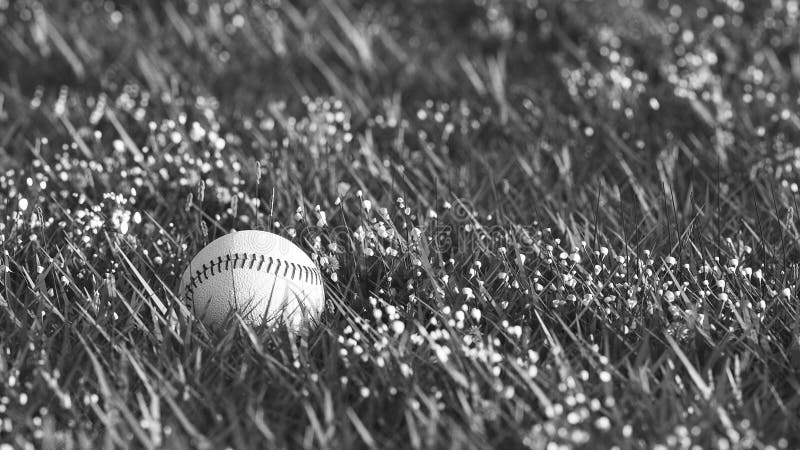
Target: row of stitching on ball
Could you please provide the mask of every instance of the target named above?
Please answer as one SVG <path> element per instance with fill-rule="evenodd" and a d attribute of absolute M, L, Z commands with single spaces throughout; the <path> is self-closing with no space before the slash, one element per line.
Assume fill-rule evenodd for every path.
<path fill-rule="evenodd" d="M 303 276 L 305 282 L 313 284 L 321 284 L 321 278 L 318 269 L 294 263 L 290 263 L 278 258 L 264 257 L 264 255 L 248 254 L 241 254 L 235 253 L 232 258 L 230 254 L 226 255 L 224 261 L 222 256 L 219 256 L 216 261 L 209 261 L 209 266 L 203 264 L 202 269 L 198 269 L 191 278 L 186 290 L 190 295 L 197 285 L 201 284 L 210 277 L 222 272 L 224 262 L 224 270 L 227 271 L 237 268 L 237 265 L 241 262 L 240 268 L 244 268 L 248 261 L 250 262 L 248 268 L 252 269 L 258 263 L 256 270 L 261 271 L 264 264 L 267 264 L 266 269 L 266 273 L 272 273 L 272 267 L 275 265 L 274 275 L 278 276 L 282 265 L 284 268 L 282 278 L 287 278 L 294 281 Z M 291 266 L 291 273 L 288 272 Z"/>

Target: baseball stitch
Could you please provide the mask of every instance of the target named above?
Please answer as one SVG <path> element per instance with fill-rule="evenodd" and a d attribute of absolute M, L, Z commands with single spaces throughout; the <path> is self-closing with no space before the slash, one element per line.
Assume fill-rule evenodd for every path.
<path fill-rule="evenodd" d="M 253 253 L 234 253 L 233 255 L 219 256 L 216 260 L 212 260 L 200 267 L 190 279 L 186 288 L 187 294 L 191 297 L 195 288 L 213 276 L 219 275 L 224 271 L 230 271 L 237 268 L 243 268 L 247 265 L 250 269 L 275 275 L 294 282 L 303 282 L 314 285 L 322 285 L 321 276 L 316 268 L 288 262 L 279 258 L 267 257 Z M 280 271 L 281 267 L 285 268 L 281 275 Z"/>

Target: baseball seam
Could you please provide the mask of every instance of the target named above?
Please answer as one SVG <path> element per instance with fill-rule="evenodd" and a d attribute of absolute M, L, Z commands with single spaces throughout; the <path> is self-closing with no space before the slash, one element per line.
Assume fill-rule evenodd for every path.
<path fill-rule="evenodd" d="M 195 288 L 210 278 L 224 271 L 230 271 L 236 269 L 253 269 L 260 272 L 269 273 L 294 282 L 302 282 L 314 285 L 322 285 L 322 278 L 317 268 L 291 262 L 281 259 L 253 253 L 235 253 L 221 256 L 204 264 L 194 273 L 186 287 L 187 296 L 191 297 Z"/>

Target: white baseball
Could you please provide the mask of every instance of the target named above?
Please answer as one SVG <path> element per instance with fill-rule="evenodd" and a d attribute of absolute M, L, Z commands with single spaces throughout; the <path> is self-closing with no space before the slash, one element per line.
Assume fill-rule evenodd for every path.
<path fill-rule="evenodd" d="M 290 241 L 272 233 L 254 230 L 234 232 L 214 240 L 197 254 L 183 274 L 179 292 L 192 305 L 195 316 L 210 326 L 218 326 L 235 310 L 252 325 L 274 324 L 282 319 L 290 331 L 299 332 L 307 331 L 310 326 L 317 322 L 324 308 L 325 299 L 323 281 L 319 270 L 306 253 Z"/>

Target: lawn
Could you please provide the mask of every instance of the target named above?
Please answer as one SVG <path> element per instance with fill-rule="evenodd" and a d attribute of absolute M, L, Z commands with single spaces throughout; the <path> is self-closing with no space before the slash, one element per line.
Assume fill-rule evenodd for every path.
<path fill-rule="evenodd" d="M 800 449 L 800 232 L 797 218 L 800 159 L 800 3 L 796 0 L 408 0 L 404 1 L 308 0 L 65 1 L 0 0 L 0 450 L 94 448 L 435 448 Z M 325 278 L 326 308 L 318 326 L 303 336 L 281 327 L 254 327 L 234 315 L 221 330 L 203 326 L 178 290 L 181 274 L 200 249 L 220 235 L 255 228 L 290 238 L 313 258 Z"/>

